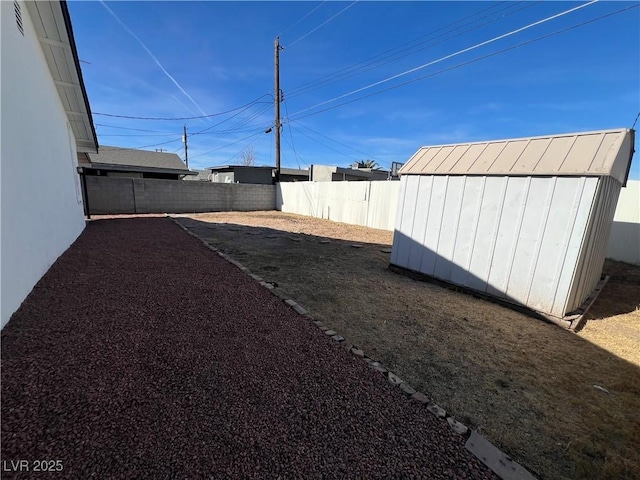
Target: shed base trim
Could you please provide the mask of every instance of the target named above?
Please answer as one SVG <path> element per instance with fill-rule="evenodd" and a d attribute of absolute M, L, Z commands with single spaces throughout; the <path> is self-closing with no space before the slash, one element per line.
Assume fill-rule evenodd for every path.
<path fill-rule="evenodd" d="M 594 290 L 580 308 L 561 318 L 542 312 L 537 311 L 525 305 L 490 295 L 486 293 L 440 279 L 427 274 L 389 263 L 389 269 L 394 272 L 405 275 L 416 280 L 425 281 L 432 283 L 451 290 L 462 292 L 477 298 L 501 305 L 529 316 L 547 322 L 552 323 L 561 327 L 575 332 L 581 329 L 586 321 L 586 314 L 607 282 L 609 277 L 603 277 Z"/>

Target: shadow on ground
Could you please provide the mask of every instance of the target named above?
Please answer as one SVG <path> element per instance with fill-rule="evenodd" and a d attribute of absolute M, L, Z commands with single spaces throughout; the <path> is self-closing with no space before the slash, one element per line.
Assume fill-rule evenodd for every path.
<path fill-rule="evenodd" d="M 478 429 L 518 461 L 544 478 L 640 478 L 640 453 L 636 450 L 640 421 L 634 413 L 640 410 L 640 368 L 568 331 L 471 296 L 405 277 L 389 271 L 390 244 L 363 242 L 290 232 L 262 226 L 246 226 L 228 216 L 212 214 L 206 221 L 181 216 L 178 221 L 213 246 L 228 254 L 302 304 L 312 314 L 409 382 L 430 395 L 468 425 Z M 630 305 L 606 307 L 608 295 L 615 295 L 620 285 L 615 275 L 592 308 L 609 312 L 630 310 Z"/>

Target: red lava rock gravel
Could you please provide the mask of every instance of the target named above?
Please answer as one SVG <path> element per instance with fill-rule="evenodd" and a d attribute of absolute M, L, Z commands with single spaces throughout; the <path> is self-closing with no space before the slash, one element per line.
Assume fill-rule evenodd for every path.
<path fill-rule="evenodd" d="M 427 412 L 425 406 L 411 400 L 377 373 L 237 268 L 223 260 L 166 218 L 93 220 L 73 246 L 52 266 L 2 332 L 2 442 L 3 478 L 318 478 L 492 478 L 493 474 L 464 449 L 464 439 L 451 432 L 448 425 Z M 49 475 L 32 471 L 36 460 L 62 460 L 63 472 Z M 28 460 L 30 472 L 7 472 L 11 461 Z"/>

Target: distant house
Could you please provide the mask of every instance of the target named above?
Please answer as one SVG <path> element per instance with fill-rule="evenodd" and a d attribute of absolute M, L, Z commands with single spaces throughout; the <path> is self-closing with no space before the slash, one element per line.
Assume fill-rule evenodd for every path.
<path fill-rule="evenodd" d="M 1 91 L 1 188 L 2 192 L 1 211 L 0 326 L 4 326 L 35 285 L 57 259 L 76 239 L 85 227 L 82 192 L 77 169 L 77 153 L 97 152 L 98 144 L 73 34 L 71 20 L 66 1 L 33 2 L 1 1 L 0 6 L 0 42 L 2 46 Z"/>
<path fill-rule="evenodd" d="M 258 184 L 273 184 L 273 167 L 265 166 L 224 165 L 220 166 L 209 167 L 205 169 L 211 173 L 211 181 L 215 183 L 235 183 Z"/>
<path fill-rule="evenodd" d="M 306 169 L 281 168 L 280 175 L 280 182 L 288 182 L 309 181 L 309 171 L 310 170 Z"/>
<path fill-rule="evenodd" d="M 222 165 L 222 166 L 208 167 L 205 171 L 209 173 L 206 176 L 208 180 L 217 183 L 237 183 L 260 184 L 275 184 L 275 167 L 266 166 Z M 309 170 L 303 169 L 281 168 L 280 177 L 281 182 L 309 181 Z M 204 179 L 205 175 L 204 172 L 200 177 Z"/>
<path fill-rule="evenodd" d="M 389 172 L 381 170 L 376 170 L 368 168 L 355 168 L 353 167 L 347 168 L 325 165 L 311 165 L 310 170 L 310 180 L 318 182 L 339 181 L 360 181 L 389 180 Z"/>
<path fill-rule="evenodd" d="M 194 175 L 185 176 L 182 180 L 194 181 L 207 182 L 211 182 L 211 170 L 204 170 L 192 169 L 191 171 L 196 174 Z"/>
<path fill-rule="evenodd" d="M 177 154 L 108 146 L 101 146 L 99 153 L 78 153 L 78 163 L 85 174 L 90 176 L 95 175 L 113 177 L 144 178 L 179 180 L 185 176 L 197 175 L 197 172 L 191 172 Z"/>

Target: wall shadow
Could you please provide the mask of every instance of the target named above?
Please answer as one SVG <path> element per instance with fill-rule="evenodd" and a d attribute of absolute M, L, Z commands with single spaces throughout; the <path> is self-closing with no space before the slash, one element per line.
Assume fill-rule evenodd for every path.
<path fill-rule="evenodd" d="M 544 312 L 540 312 L 499 290 L 483 279 L 476 276 L 464 268 L 449 259 L 445 258 L 409 237 L 395 230 L 394 235 L 394 240 L 401 243 L 406 255 L 419 256 L 423 259 L 419 262 L 422 266 L 425 261 L 432 266 L 434 272 L 439 272 L 439 276 L 431 275 L 392 264 L 389 266 L 395 271 L 406 274 L 414 278 L 434 283 L 446 288 L 462 292 L 487 301 L 499 304 L 543 321 L 554 323 L 566 328 L 570 326 L 567 320 L 560 319 Z M 598 316 L 605 317 L 632 312 L 638 308 L 638 302 L 640 298 L 640 267 L 617 262 L 607 261 L 601 275 L 602 280 L 606 275 L 611 277 L 587 312 L 585 319 L 593 318 L 588 313 L 595 304 L 598 308 Z M 568 319 L 571 315 L 584 314 L 582 306 L 576 310 L 567 314 Z M 589 299 L 585 299 L 583 306 L 588 306 Z M 626 265 L 625 269 L 614 265 L 618 264 Z M 445 280 L 441 277 L 455 279 L 455 281 Z M 621 295 L 616 292 L 620 290 L 626 292 Z M 615 301 L 610 301 L 611 297 L 615 297 Z M 584 325 L 582 321 L 578 329 Z M 624 272 L 623 275 L 615 272 Z"/>
<path fill-rule="evenodd" d="M 249 226 L 231 222 L 209 222 L 187 217 L 178 217 L 181 224 L 216 248 L 244 264 L 254 273 L 282 288 L 316 316 L 345 336 L 348 340 L 364 347 L 366 353 L 400 373 L 409 372 L 405 378 L 429 394 L 440 395 L 444 406 L 472 427 L 483 427 L 489 437 L 532 471 L 545 472 L 539 457 L 554 457 L 554 448 L 564 456 L 568 450 L 583 458 L 603 454 L 595 442 L 606 438 L 610 448 L 620 457 L 628 447 L 628 455 L 637 463 L 638 456 L 631 449 L 634 424 L 630 414 L 638 405 L 640 368 L 579 336 L 545 323 L 512 316 L 498 307 L 476 312 L 465 318 L 460 315 L 441 318 L 436 297 L 447 297 L 439 290 L 388 271 L 390 244 L 345 240 L 325 236 L 299 233 L 262 226 Z M 344 318 L 332 318 L 325 307 L 341 302 L 339 295 L 364 285 L 370 290 L 370 311 L 358 316 L 349 316 L 348 308 L 358 308 L 358 304 L 344 305 Z M 411 309 L 412 320 L 405 319 L 405 310 L 383 310 L 391 294 L 400 290 L 407 291 L 407 309 L 427 297 L 433 316 L 420 317 L 424 311 Z M 594 436 L 582 441 L 577 434 L 559 448 L 556 442 L 563 441 L 565 423 L 557 425 L 552 420 L 565 416 L 571 425 L 587 425 Z M 536 431 L 546 422 L 558 431 L 550 450 L 544 451 L 535 440 Z M 620 282 L 636 278 L 634 273 L 625 273 L 625 265 L 604 266 L 616 274 Z M 339 280 L 321 293 L 318 284 L 333 282 L 336 276 L 325 275 L 325 269 L 340 270 Z M 490 423 L 494 417 L 506 424 L 509 430 L 503 439 Z M 448 342 L 455 336 L 470 338 L 467 348 L 458 350 Z M 91 222 L 88 229 L 99 228 L 106 221 L 134 222 L 135 219 L 98 219 Z M 555 403 L 545 405 L 550 409 L 538 409 L 537 398 L 548 393 Z M 475 350 L 488 353 L 486 359 L 469 361 Z M 420 339 L 424 335 L 438 339 L 427 348 Z M 344 260 L 351 257 L 357 260 L 359 269 L 351 269 Z M 530 452 L 516 442 L 530 433 L 526 443 L 531 445 Z M 594 383 L 611 390 L 610 395 L 594 388 Z M 391 328 L 404 333 L 395 337 L 387 334 Z M 606 287 L 594 307 L 606 297 Z M 166 222 L 170 220 L 158 218 L 149 221 Z M 466 403 L 471 413 L 461 410 Z M 389 330 L 380 328 L 385 321 Z M 555 478 L 547 469 L 546 477 Z M 455 392 L 448 396 L 446 388 Z"/>

